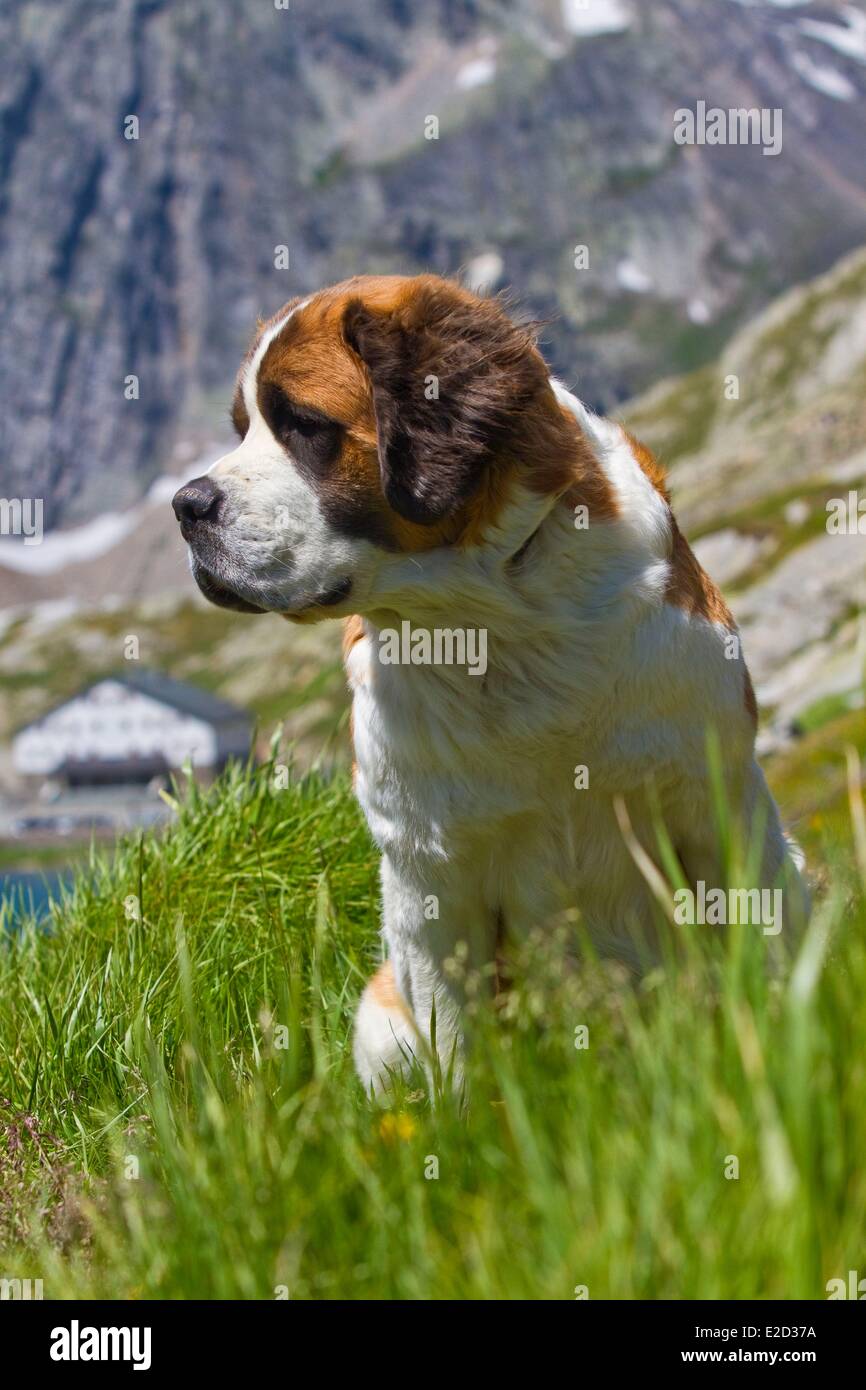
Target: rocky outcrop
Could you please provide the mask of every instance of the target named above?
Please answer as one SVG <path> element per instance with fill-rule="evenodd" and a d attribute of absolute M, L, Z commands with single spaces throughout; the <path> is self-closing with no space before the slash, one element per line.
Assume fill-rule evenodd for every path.
<path fill-rule="evenodd" d="M 767 723 L 761 740 L 766 748 L 783 743 L 803 725 L 812 726 L 822 710 L 862 708 L 866 668 L 866 515 L 857 515 L 857 504 L 866 505 L 866 251 L 849 255 L 826 274 L 785 294 L 732 339 L 718 361 L 685 377 L 661 383 L 625 409 L 629 424 L 668 463 L 676 511 L 702 562 L 725 589 L 743 635 L 746 653 Z"/>

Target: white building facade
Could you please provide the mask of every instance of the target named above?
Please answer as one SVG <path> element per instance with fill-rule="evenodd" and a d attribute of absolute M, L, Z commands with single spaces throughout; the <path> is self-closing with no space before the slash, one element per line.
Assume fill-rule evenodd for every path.
<path fill-rule="evenodd" d="M 215 773 L 230 756 L 246 757 L 250 746 L 250 722 L 245 713 L 195 687 L 168 680 L 157 673 L 144 672 L 132 678 L 104 678 L 19 731 L 12 740 L 13 767 L 22 778 L 60 778 L 78 784 L 118 781 L 143 782 L 154 776 L 179 769 L 188 761 L 197 773 Z"/>

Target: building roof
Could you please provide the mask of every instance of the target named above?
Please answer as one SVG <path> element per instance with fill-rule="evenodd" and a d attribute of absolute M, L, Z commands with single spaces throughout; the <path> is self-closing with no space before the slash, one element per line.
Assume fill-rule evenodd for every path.
<path fill-rule="evenodd" d="M 21 726 L 15 733 L 20 733 L 40 723 L 56 711 L 109 680 L 168 705 L 183 713 L 214 725 L 242 720 L 249 725 L 252 721 L 248 712 L 214 695 L 198 686 L 176 680 L 158 671 L 145 669 L 109 673 L 56 703 L 37 717 Z"/>

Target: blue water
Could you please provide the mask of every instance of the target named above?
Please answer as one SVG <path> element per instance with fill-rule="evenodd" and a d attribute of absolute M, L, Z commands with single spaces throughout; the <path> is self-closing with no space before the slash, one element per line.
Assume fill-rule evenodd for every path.
<path fill-rule="evenodd" d="M 0 872 L 0 903 L 3 909 L 3 919 L 5 926 L 14 928 L 23 917 L 34 914 L 43 919 L 48 917 L 52 899 L 58 895 L 62 883 L 68 878 L 67 874 L 49 871 L 43 872 Z"/>

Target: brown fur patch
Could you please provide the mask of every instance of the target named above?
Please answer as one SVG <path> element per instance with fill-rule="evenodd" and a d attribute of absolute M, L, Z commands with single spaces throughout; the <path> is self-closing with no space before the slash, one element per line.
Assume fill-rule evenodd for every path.
<path fill-rule="evenodd" d="M 483 516 L 484 525 L 494 522 L 515 480 L 536 494 L 557 498 L 572 511 L 579 505 L 586 505 L 590 524 L 614 521 L 619 513 L 615 493 L 572 413 L 559 404 L 549 386 L 534 400 L 531 412 L 527 412 L 512 449 L 511 468 L 503 474 L 504 495 L 487 508 Z"/>
<path fill-rule="evenodd" d="M 666 601 L 680 608 L 691 615 L 700 616 L 709 621 L 720 624 L 732 632 L 737 631 L 734 619 L 718 588 L 701 567 L 671 513 L 670 519 L 672 530 L 672 551 L 670 561 L 670 571 L 665 596 Z"/>
<path fill-rule="evenodd" d="M 459 514 L 458 545 L 480 544 L 486 532 L 495 525 L 518 484 L 535 494 L 557 498 L 572 511 L 579 505 L 586 505 L 590 524 L 614 521 L 619 514 L 614 491 L 573 416 L 559 404 L 549 387 L 540 394 L 522 420 L 520 433 L 514 440 L 507 459 L 501 461 L 497 469 L 488 473 L 480 490 Z"/>
<path fill-rule="evenodd" d="M 538 490 L 557 492 L 561 486 L 562 479 L 555 476 L 556 468 L 562 469 L 568 481 L 560 499 L 573 511 L 579 506 L 586 506 L 590 524 L 610 522 L 616 519 L 619 513 L 615 492 L 587 442 L 579 432 L 570 411 L 559 405 L 560 414 L 565 417 L 566 429 L 573 428 L 577 433 L 576 445 L 572 449 L 570 455 L 563 442 L 558 451 L 552 451 L 548 456 L 551 460 L 547 476 L 538 473 Z"/>
<path fill-rule="evenodd" d="M 364 636 L 363 618 L 359 615 L 353 615 L 346 618 L 343 626 L 342 647 L 342 653 L 344 661 L 348 658 L 349 654 L 353 648 Z"/>
<path fill-rule="evenodd" d="M 407 1019 L 411 1019 L 410 1011 L 397 988 L 391 961 L 386 959 L 371 978 L 368 984 L 368 988 L 373 999 L 380 1007 L 397 1011 L 403 1014 Z"/>
<path fill-rule="evenodd" d="M 353 647 L 364 637 L 364 624 L 363 619 L 359 614 L 347 617 L 343 625 L 342 650 L 344 666 Z M 348 726 L 350 746 L 354 749 L 354 702 L 350 702 Z M 353 758 L 351 769 L 353 786 L 355 786 L 358 770 L 357 761 Z"/>
<path fill-rule="evenodd" d="M 240 439 L 244 438 L 249 428 L 249 417 L 240 384 L 238 384 L 235 389 L 230 415 L 234 427 Z"/>
<path fill-rule="evenodd" d="M 670 570 L 665 596 L 666 601 L 689 613 L 721 625 L 733 633 L 737 631 L 735 620 L 717 586 L 702 568 L 682 533 L 672 512 L 670 512 L 672 543 Z M 644 473 L 670 506 L 670 498 L 665 471 L 648 448 L 628 431 L 624 430 L 635 458 Z M 746 670 L 745 704 L 753 719 L 757 722 L 757 708 L 750 678 Z"/>
<path fill-rule="evenodd" d="M 658 461 L 650 450 L 630 432 L 622 426 L 624 433 L 630 444 L 633 454 L 641 469 L 655 488 L 666 501 L 670 503 L 670 497 L 665 469 Z"/>
<path fill-rule="evenodd" d="M 755 692 L 752 680 L 747 667 L 744 672 L 744 705 L 750 720 L 754 727 L 757 728 L 758 722 L 758 706 Z"/>

